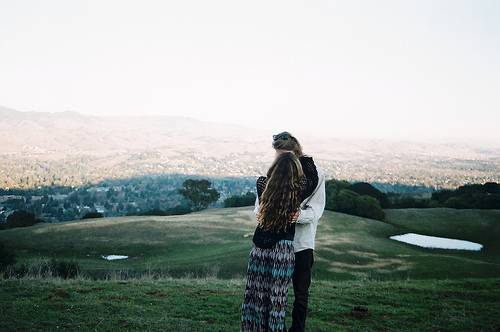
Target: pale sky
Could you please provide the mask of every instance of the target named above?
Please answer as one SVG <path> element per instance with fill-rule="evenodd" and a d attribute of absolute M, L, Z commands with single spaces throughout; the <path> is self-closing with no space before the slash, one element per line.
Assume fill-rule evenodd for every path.
<path fill-rule="evenodd" d="M 97 115 L 181 115 L 204 120 L 343 137 L 371 137 L 405 139 L 471 139 L 500 144 L 500 0 L 335 1 L 236 1 L 104 1 L 1 1 L 0 5 L 0 105 L 24 111 L 58 112 L 68 110 Z"/>

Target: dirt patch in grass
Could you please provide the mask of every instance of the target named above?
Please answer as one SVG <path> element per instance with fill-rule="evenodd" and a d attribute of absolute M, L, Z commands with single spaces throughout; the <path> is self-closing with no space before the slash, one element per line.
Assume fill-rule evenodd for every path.
<path fill-rule="evenodd" d="M 340 244 L 348 244 L 346 243 L 352 244 L 356 244 L 356 240 L 351 237 L 345 236 L 321 236 L 317 238 L 317 242 L 321 244 L 321 250 L 322 248 L 323 250 L 324 246 L 334 246 Z"/>
<path fill-rule="evenodd" d="M 394 258 L 372 258 L 371 261 L 365 264 L 352 264 L 341 262 L 329 261 L 330 266 L 329 270 L 333 272 L 339 272 L 353 270 L 365 270 L 363 269 L 375 270 L 379 272 L 394 271 L 404 271 L 408 270 L 412 268 L 412 264 L 400 259 Z"/>
<path fill-rule="evenodd" d="M 64 299 L 68 299 L 71 297 L 69 293 L 63 289 L 57 288 L 50 291 L 47 297 L 47 299 L 51 300 Z"/>
<path fill-rule="evenodd" d="M 99 296 L 99 299 L 102 300 L 119 300 L 117 301 L 124 300 L 129 300 L 130 298 L 130 297 L 123 295 L 102 295 L 104 296 Z"/>
<path fill-rule="evenodd" d="M 369 311 L 367 307 L 361 306 L 355 306 L 355 307 L 351 309 L 351 315 L 359 319 L 367 317 L 369 315 Z"/>
<path fill-rule="evenodd" d="M 151 296 L 156 297 L 160 297 L 164 298 L 168 296 L 168 294 L 164 292 L 162 292 L 158 290 L 153 290 L 155 291 L 149 291 L 145 292 L 145 294 Z"/>
<path fill-rule="evenodd" d="M 368 252 L 364 252 L 355 250 L 349 250 L 345 252 L 354 256 L 363 257 L 369 256 L 367 257 L 378 257 L 379 255 L 375 253 Z"/>
<path fill-rule="evenodd" d="M 85 289 L 77 289 L 74 291 L 80 294 L 86 294 L 92 292 L 93 290 L 89 288 Z"/>

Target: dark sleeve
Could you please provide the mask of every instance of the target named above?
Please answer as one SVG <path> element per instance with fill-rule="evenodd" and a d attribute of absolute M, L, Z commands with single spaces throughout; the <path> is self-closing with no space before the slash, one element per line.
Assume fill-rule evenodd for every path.
<path fill-rule="evenodd" d="M 267 178 L 263 176 L 262 176 L 258 178 L 256 182 L 257 194 L 260 201 L 260 199 L 262 194 L 266 186 L 267 180 Z"/>
<path fill-rule="evenodd" d="M 303 196 L 304 199 L 310 196 L 314 191 L 318 183 L 318 173 L 312 157 L 302 156 L 300 159 L 304 174 L 307 180 Z"/>

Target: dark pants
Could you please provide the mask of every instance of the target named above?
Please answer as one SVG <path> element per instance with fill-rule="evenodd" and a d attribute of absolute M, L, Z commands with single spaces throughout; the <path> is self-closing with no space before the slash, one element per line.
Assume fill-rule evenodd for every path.
<path fill-rule="evenodd" d="M 309 290 L 311 279 L 311 270 L 314 260 L 313 249 L 307 249 L 302 251 L 295 253 L 295 264 L 293 278 L 293 286 L 295 298 L 292 315 L 292 325 L 289 331 L 292 332 L 303 332 L 305 329 L 305 324 L 307 311 Z"/>

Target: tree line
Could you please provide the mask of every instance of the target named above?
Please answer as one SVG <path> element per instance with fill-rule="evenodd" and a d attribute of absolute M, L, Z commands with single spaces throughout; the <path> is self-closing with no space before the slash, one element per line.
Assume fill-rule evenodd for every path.
<path fill-rule="evenodd" d="M 385 217 L 384 209 L 397 208 L 425 208 L 444 207 L 460 209 L 500 209 L 500 184 L 493 182 L 488 182 L 484 184 L 472 184 L 461 186 L 454 190 L 442 190 L 432 193 L 431 198 L 421 198 L 404 194 L 384 193 L 368 183 L 364 182 L 351 183 L 344 180 L 331 179 L 325 182 L 326 198 L 326 205 L 324 209 L 383 221 Z M 139 215 L 171 215 L 188 213 L 205 209 L 212 204 L 218 201 L 220 194 L 212 185 L 211 181 L 204 179 L 186 179 L 178 191 L 185 199 L 187 203 L 167 210 L 155 209 L 139 213 Z M 3 228 L 23 227 L 30 226 L 42 221 L 29 212 L 19 210 L 9 215 Z M 254 204 L 256 197 L 254 192 L 248 192 L 242 195 L 230 196 L 224 200 L 224 207 L 230 207 L 249 206 Z M 103 217 L 103 215 L 94 211 L 84 215 L 82 219 Z"/>

